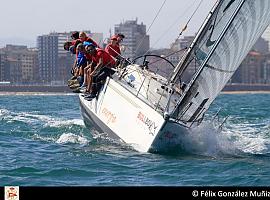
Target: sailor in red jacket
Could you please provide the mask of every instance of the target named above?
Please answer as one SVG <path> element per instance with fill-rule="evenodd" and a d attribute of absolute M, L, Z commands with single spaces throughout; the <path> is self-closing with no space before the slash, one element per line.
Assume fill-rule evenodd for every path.
<path fill-rule="evenodd" d="M 120 47 L 117 41 L 118 37 L 117 39 L 117 36 L 113 36 L 112 38 L 111 36 L 110 43 L 106 45 L 105 50 L 108 53 L 116 59 L 121 55 Z"/>

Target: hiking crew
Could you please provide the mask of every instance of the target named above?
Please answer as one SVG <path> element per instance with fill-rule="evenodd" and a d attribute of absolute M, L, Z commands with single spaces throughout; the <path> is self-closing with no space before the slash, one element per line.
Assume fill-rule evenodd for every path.
<path fill-rule="evenodd" d="M 94 40 L 87 36 L 85 32 L 80 32 L 76 31 L 71 34 L 72 41 L 68 41 L 64 43 L 64 49 L 76 55 L 76 59 L 75 60 L 72 68 L 72 72 L 73 76 L 68 82 L 69 87 L 75 92 L 80 91 L 89 95 L 85 95 L 85 99 L 90 100 L 96 97 L 103 84 L 107 77 L 115 73 L 115 69 L 122 59 L 121 52 L 120 44 L 125 36 L 122 34 L 118 34 L 111 37 L 109 44 L 106 45 L 105 50 L 100 47 Z"/>
<path fill-rule="evenodd" d="M 93 44 L 89 44 L 91 45 L 86 46 L 86 50 L 92 57 L 92 64 L 90 65 L 97 65 L 91 69 L 94 69 L 88 72 L 90 73 L 88 74 L 87 75 L 90 81 L 87 87 L 87 89 L 90 93 L 90 95 L 89 95 L 84 98 L 89 99 L 95 98 L 98 92 L 101 87 L 101 82 L 105 80 L 107 76 L 112 75 L 115 71 L 111 68 L 115 68 L 115 61 L 105 50 L 98 48 L 96 48 Z"/>

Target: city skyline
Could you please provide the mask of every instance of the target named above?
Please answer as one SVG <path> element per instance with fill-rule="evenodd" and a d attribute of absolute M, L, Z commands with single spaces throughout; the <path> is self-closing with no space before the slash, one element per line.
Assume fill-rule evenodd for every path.
<path fill-rule="evenodd" d="M 86 0 L 81 0 L 79 4 L 84 6 L 76 9 L 74 5 L 74 1 L 69 0 L 61 1 L 63 0 L 54 1 L 28 0 L 22 1 L 17 0 L 13 1 L 6 1 L 1 5 L 5 8 L 1 11 L 0 16 L 3 20 L 0 32 L 0 46 L 10 43 L 11 44 L 26 45 L 30 47 L 35 47 L 37 36 L 54 32 L 67 32 L 75 30 L 90 30 L 93 32 L 98 32 L 103 33 L 105 38 L 109 36 L 109 30 L 113 31 L 115 25 L 127 20 L 133 20 L 138 19 L 138 23 L 144 23 L 147 27 L 148 33 L 150 36 L 150 47 L 155 48 L 168 47 L 177 37 L 181 29 L 186 23 L 200 2 L 195 0 L 191 1 L 187 0 L 183 0 L 179 1 L 175 0 L 141 1 L 143 0 L 133 1 L 116 0 L 113 2 L 105 1 L 105 5 L 98 2 L 90 2 Z M 192 19 L 184 35 L 194 35 L 200 26 L 214 4 L 216 0 L 204 0 Z M 12 6 L 16 3 L 16 7 Z"/>

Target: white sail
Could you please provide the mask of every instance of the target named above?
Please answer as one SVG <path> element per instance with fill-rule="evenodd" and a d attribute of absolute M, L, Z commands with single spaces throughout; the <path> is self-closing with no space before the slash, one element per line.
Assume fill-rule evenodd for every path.
<path fill-rule="evenodd" d="M 171 112 L 172 117 L 180 120 L 185 123 L 192 123 L 202 118 L 204 114 L 236 70 L 257 40 L 270 23 L 270 0 L 221 0 L 217 5 L 211 16 L 191 50 L 185 61 L 182 63 L 190 63 L 191 59 L 195 61 L 199 67 L 176 106 Z M 189 66 L 180 66 L 184 69 Z"/>

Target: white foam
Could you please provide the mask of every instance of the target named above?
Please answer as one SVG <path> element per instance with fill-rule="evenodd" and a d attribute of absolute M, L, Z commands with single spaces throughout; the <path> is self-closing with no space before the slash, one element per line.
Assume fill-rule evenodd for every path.
<path fill-rule="evenodd" d="M 61 118 L 57 118 L 47 115 L 46 115 L 24 112 L 17 113 L 13 112 L 9 112 L 8 110 L 3 109 L 1 110 L 0 111 L 0 117 L 3 116 L 7 116 L 7 119 L 11 121 L 19 121 L 30 124 L 39 123 L 43 123 L 46 128 L 46 126 L 53 127 L 59 127 L 67 125 L 75 125 L 84 126 L 84 123 L 82 119 L 73 119 L 69 120 Z"/>
<path fill-rule="evenodd" d="M 53 120 L 48 120 L 45 126 L 56 127 L 58 127 L 68 125 L 72 125 L 70 124 L 75 125 L 84 126 L 84 123 L 82 119 L 74 119 L 70 120 L 56 119 L 51 119 Z"/>
<path fill-rule="evenodd" d="M 3 116 L 10 114 L 8 113 L 10 112 L 6 109 L 0 109 L 0 117 Z"/>
<path fill-rule="evenodd" d="M 192 129 L 191 132 L 183 137 L 183 146 L 185 150 L 191 153 L 193 153 L 210 156 L 215 156 L 221 153 L 226 154 L 230 154 L 236 151 L 229 138 L 217 129 L 210 123 L 206 123 L 204 122 L 198 127 Z"/>
<path fill-rule="evenodd" d="M 33 138 L 36 139 L 49 142 L 55 142 L 55 138 L 46 136 L 42 136 L 37 134 L 35 134 L 34 133 Z"/>
<path fill-rule="evenodd" d="M 230 125 L 229 129 L 225 130 L 225 134 L 227 134 L 234 138 L 234 146 L 240 151 L 245 153 L 256 154 L 261 154 L 268 153 L 268 145 L 270 142 L 267 132 L 268 127 L 264 124 L 260 124 L 260 126 L 259 127 L 257 123 L 255 127 L 251 124 L 243 124 L 239 125 L 237 124 L 233 124 L 235 125 Z"/>
<path fill-rule="evenodd" d="M 230 128 L 224 128 L 223 130 L 219 130 L 213 126 L 211 122 L 205 122 L 200 125 L 202 126 L 192 129 L 191 133 L 186 135 L 182 138 L 183 140 L 183 146 L 186 151 L 202 155 L 211 156 L 215 157 L 221 154 L 230 155 L 235 155 L 237 156 L 244 153 L 255 154 L 261 154 L 270 153 L 268 148 L 270 141 L 268 136 L 263 131 L 261 126 L 259 127 L 254 126 L 251 124 L 229 124 Z"/>
<path fill-rule="evenodd" d="M 88 140 L 85 138 L 81 136 L 73 134 L 74 133 L 65 133 L 63 134 L 62 134 L 56 142 L 56 143 L 63 144 L 71 143 L 78 144 L 82 144 L 84 145 L 88 143 Z"/>
<path fill-rule="evenodd" d="M 265 151 L 268 151 L 267 145 L 266 144 L 268 143 L 266 139 L 261 137 L 253 138 L 245 136 L 240 136 L 238 141 L 235 142 L 235 145 L 243 152 L 253 154 L 263 154 L 267 152 Z"/>
<path fill-rule="evenodd" d="M 20 112 L 22 113 L 13 113 L 14 116 L 11 118 L 14 120 L 20 121 L 30 124 L 41 122 L 45 122 L 51 120 L 52 118 L 50 116 L 34 114 L 25 112 Z"/>

